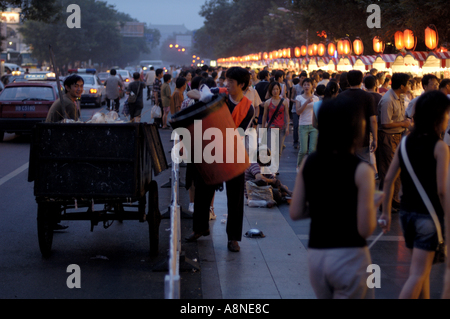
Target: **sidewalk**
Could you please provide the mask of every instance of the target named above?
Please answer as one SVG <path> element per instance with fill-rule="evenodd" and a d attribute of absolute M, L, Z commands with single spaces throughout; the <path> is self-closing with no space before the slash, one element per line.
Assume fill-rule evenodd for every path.
<path fill-rule="evenodd" d="M 226 223 L 227 205 L 226 190 L 222 192 L 216 192 L 214 207 L 217 219 L 210 222 L 211 236 L 203 237 L 198 240 L 198 248 L 200 257 L 203 299 L 316 299 L 309 281 L 307 262 L 307 250 L 277 206 L 270 208 L 252 208 L 245 205 L 243 227 L 243 236 L 240 245 L 241 249 L 239 253 L 228 252 L 227 246 Z M 264 234 L 265 238 L 246 238 L 245 233 L 251 229 L 258 229 Z"/>

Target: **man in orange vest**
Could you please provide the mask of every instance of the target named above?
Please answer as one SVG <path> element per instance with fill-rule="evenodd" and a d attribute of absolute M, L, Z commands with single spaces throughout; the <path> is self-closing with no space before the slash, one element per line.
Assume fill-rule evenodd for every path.
<path fill-rule="evenodd" d="M 237 128 L 242 128 L 244 131 L 251 126 L 253 120 L 255 115 L 255 110 L 250 100 L 244 96 L 244 92 L 247 88 L 250 82 L 250 73 L 245 69 L 238 67 L 232 67 L 226 72 L 228 98 L 226 101 L 230 112 Z M 244 208 L 244 199 L 245 173 L 227 182 L 226 183 L 228 214 L 227 229 L 228 242 L 227 246 L 229 251 L 236 252 L 240 252 L 240 247 L 238 242 L 241 241 L 242 235 Z M 210 205 L 216 190 L 222 188 L 223 184 L 214 186 L 206 185 L 198 172 L 196 172 L 194 181 L 195 191 L 193 222 L 193 233 L 185 241 L 192 242 L 201 237 L 210 235 L 209 226 L 209 217 Z"/>

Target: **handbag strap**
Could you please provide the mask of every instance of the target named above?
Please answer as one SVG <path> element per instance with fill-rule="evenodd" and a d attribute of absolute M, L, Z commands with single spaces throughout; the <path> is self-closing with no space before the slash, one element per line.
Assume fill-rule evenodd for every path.
<path fill-rule="evenodd" d="M 422 199 L 430 214 L 436 226 L 438 238 L 440 244 L 444 243 L 444 241 L 441 228 L 440 223 L 434 208 L 427 194 L 416 175 L 413 169 L 406 151 L 406 136 L 401 143 L 401 151 L 404 163 L 408 171 L 410 176 L 414 182 L 417 189 L 422 198 Z"/>
<path fill-rule="evenodd" d="M 284 99 L 283 97 L 280 102 L 277 107 L 277 108 L 272 116 L 272 117 L 267 126 L 269 129 L 270 127 L 270 126 L 274 120 L 282 105 L 283 105 Z"/>

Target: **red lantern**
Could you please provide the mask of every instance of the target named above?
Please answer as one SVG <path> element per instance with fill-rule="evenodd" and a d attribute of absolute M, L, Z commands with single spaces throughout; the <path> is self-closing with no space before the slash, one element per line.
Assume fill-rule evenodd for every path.
<path fill-rule="evenodd" d="M 373 42 L 373 48 L 374 52 L 379 53 L 383 53 L 385 48 L 384 42 L 377 36 L 378 37 L 374 37 Z"/>
<path fill-rule="evenodd" d="M 328 55 L 330 56 L 334 56 L 336 49 L 336 45 L 333 43 L 329 43 L 328 46 Z"/>
<path fill-rule="evenodd" d="M 356 56 L 357 55 L 362 55 L 364 51 L 364 46 L 362 40 L 359 38 L 357 38 L 353 43 L 353 50 Z"/>
<path fill-rule="evenodd" d="M 351 44 L 349 39 L 348 38 L 344 38 L 338 41 L 338 48 L 337 46 L 338 54 L 341 55 L 347 55 L 351 54 L 352 49 L 351 48 Z"/>
<path fill-rule="evenodd" d="M 431 50 L 435 50 L 437 48 L 439 40 L 437 30 L 435 26 L 433 25 L 431 25 L 425 29 L 425 43 L 427 47 Z"/>
<path fill-rule="evenodd" d="M 295 57 L 297 57 L 297 58 L 301 56 L 301 49 L 298 47 L 297 46 L 294 50 Z"/>
<path fill-rule="evenodd" d="M 397 49 L 397 50 L 401 50 L 405 47 L 404 40 L 404 35 L 402 31 L 397 31 L 395 34 L 395 45 Z"/>
<path fill-rule="evenodd" d="M 409 50 L 414 50 L 416 46 L 416 39 L 412 30 L 407 29 L 403 32 L 404 36 L 404 44 L 406 49 Z"/>
<path fill-rule="evenodd" d="M 325 44 L 321 43 L 317 46 L 317 54 L 320 56 L 324 56 L 326 51 L 326 47 Z"/>
<path fill-rule="evenodd" d="M 307 48 L 304 44 L 302 47 L 301 45 L 301 54 L 302 56 L 306 56 L 307 52 Z"/>
<path fill-rule="evenodd" d="M 263 55 L 263 59 L 266 60 L 269 58 L 269 54 L 266 52 L 264 52 Z"/>
<path fill-rule="evenodd" d="M 316 56 L 318 51 L 318 46 L 315 44 L 311 44 L 313 45 L 309 45 L 308 52 L 309 56 Z"/>

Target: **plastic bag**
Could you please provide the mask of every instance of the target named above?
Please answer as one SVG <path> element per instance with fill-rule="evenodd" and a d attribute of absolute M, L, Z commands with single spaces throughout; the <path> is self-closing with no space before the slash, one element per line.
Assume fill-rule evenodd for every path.
<path fill-rule="evenodd" d="M 155 105 L 152 107 L 151 114 L 151 118 L 153 119 L 157 118 L 161 118 L 162 116 L 161 112 L 161 108 L 159 106 Z"/>
<path fill-rule="evenodd" d="M 273 191 L 272 186 L 257 186 L 253 181 L 246 181 L 246 185 L 248 200 L 248 206 L 253 207 L 271 207 L 276 204 L 273 198 Z"/>

